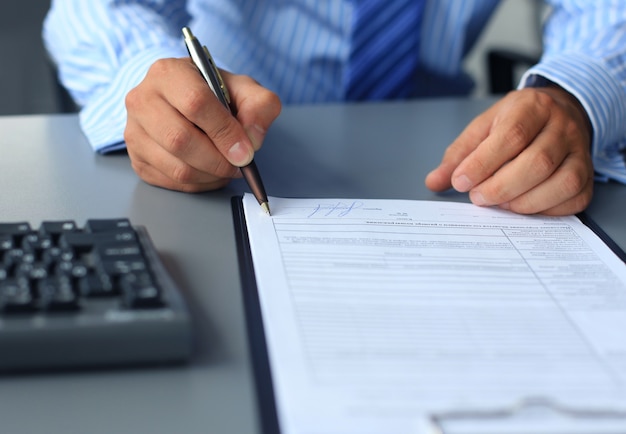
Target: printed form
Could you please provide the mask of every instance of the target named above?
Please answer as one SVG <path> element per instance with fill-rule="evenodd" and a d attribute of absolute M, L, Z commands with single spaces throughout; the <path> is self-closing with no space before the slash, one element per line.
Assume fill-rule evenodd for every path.
<path fill-rule="evenodd" d="M 435 432 L 430 417 L 440 417 L 443 425 L 449 412 L 464 412 L 469 421 L 450 425 L 445 432 L 505 434 L 507 421 L 496 421 L 493 430 L 472 419 L 499 410 L 513 409 L 525 400 L 538 400 L 567 408 L 558 416 L 609 413 L 608 432 L 623 432 L 626 406 L 626 265 L 577 217 L 522 216 L 506 211 L 459 203 L 428 201 L 269 198 L 273 216 L 265 215 L 252 195 L 246 194 L 243 201 L 262 314 L 281 434 L 345 433 L 418 434 Z M 572 425 L 570 418 L 538 419 L 544 408 L 514 421 L 515 432 L 602 433 L 598 420 L 591 421 L 591 432 L 581 420 Z"/>

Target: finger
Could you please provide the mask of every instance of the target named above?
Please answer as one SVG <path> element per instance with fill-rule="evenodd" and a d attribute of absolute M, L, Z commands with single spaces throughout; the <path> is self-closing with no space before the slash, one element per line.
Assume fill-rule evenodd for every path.
<path fill-rule="evenodd" d="M 590 202 L 593 194 L 593 170 L 585 155 L 569 154 L 557 171 L 544 182 L 509 202 L 501 205 L 501 207 L 522 214 L 529 214 L 540 213 L 548 215 L 566 215 L 576 213 L 585 209 Z"/>
<path fill-rule="evenodd" d="M 230 178 L 237 172 L 237 168 L 229 163 L 205 134 L 160 96 L 154 98 L 150 101 L 135 101 L 133 96 L 130 92 L 126 102 L 129 109 L 129 120 L 127 124 L 132 128 L 133 122 L 141 126 L 141 130 L 150 138 L 138 137 L 135 141 L 131 138 L 126 139 L 127 145 L 137 158 L 139 153 L 143 154 L 140 158 L 145 161 L 155 163 L 154 166 L 160 169 L 163 174 L 173 179 L 182 179 L 187 177 L 186 171 L 181 174 L 170 172 L 174 169 L 181 169 L 180 165 L 173 167 L 171 163 L 169 168 L 163 167 L 166 162 L 177 160 L 191 166 L 201 172 L 221 178 Z M 161 158 L 159 162 L 155 161 L 157 155 L 164 156 L 163 151 L 156 154 L 155 145 L 170 154 L 172 158 Z M 141 105 L 141 110 L 133 108 L 135 104 Z M 154 146 L 139 146 L 143 143 L 149 143 Z M 190 179 L 189 182 L 200 182 L 200 179 Z M 195 174 L 193 178 L 201 178 Z"/>
<path fill-rule="evenodd" d="M 526 147 L 523 151 L 512 160 L 500 168 L 495 174 L 473 188 L 470 192 L 470 197 L 473 203 L 482 206 L 489 206 L 509 202 L 515 198 L 532 189 L 547 179 L 559 168 L 570 152 L 570 148 L 556 145 L 561 139 L 552 132 L 544 130 L 536 137 L 531 146 Z"/>
<path fill-rule="evenodd" d="M 426 176 L 425 183 L 428 188 L 434 191 L 443 191 L 452 187 L 452 174 L 463 160 L 488 136 L 495 111 L 499 103 L 496 104 L 470 122 L 468 125 L 446 150 L 442 159 L 438 167 L 433 170 Z"/>
<path fill-rule="evenodd" d="M 518 156 L 536 137 L 545 126 L 549 119 L 550 112 L 548 108 L 550 101 L 548 96 L 541 94 L 517 92 L 507 99 L 494 119 L 489 135 L 465 160 L 461 162 L 452 175 L 452 185 L 459 191 L 468 191 L 492 175 L 508 162 Z M 546 100 L 540 102 L 536 99 Z"/>
<path fill-rule="evenodd" d="M 576 214 L 584 211 L 590 203 L 593 195 L 593 187 L 591 182 L 589 188 L 572 198 L 554 207 L 541 211 L 540 214 L 551 216 L 563 216 Z"/>
<path fill-rule="evenodd" d="M 127 128 L 126 136 L 129 143 L 134 144 L 127 147 L 132 167 L 141 179 L 150 184 L 174 190 L 189 192 L 204 191 L 222 187 L 229 181 L 230 177 L 218 177 L 197 169 L 177 158 L 153 141 L 145 131 L 137 127 L 134 130 Z M 238 174 L 238 169 L 234 169 Z"/>
<path fill-rule="evenodd" d="M 140 163 L 132 166 L 141 171 L 141 179 L 148 184 L 172 190 L 190 193 L 194 193 L 219 189 L 227 185 L 229 181 L 228 179 L 217 179 L 213 181 L 205 183 L 183 184 L 175 182 L 152 166 L 144 166 Z"/>
<path fill-rule="evenodd" d="M 168 93 L 163 95 L 167 102 L 178 110 L 181 114 L 204 132 L 219 151 L 230 163 L 236 166 L 242 166 L 247 164 L 253 159 L 254 149 L 251 142 L 242 126 L 226 107 L 221 104 L 190 60 L 172 62 L 158 61 L 151 67 L 159 78 L 168 82 Z M 168 150 L 183 160 L 192 161 L 202 157 L 204 150 L 192 147 L 172 148 Z M 178 80 L 170 79 L 176 75 Z"/>

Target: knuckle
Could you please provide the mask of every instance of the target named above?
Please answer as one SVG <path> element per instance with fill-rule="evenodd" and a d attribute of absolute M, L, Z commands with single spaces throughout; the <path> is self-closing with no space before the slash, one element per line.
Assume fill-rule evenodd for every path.
<path fill-rule="evenodd" d="M 182 187 L 183 185 L 192 184 L 194 171 L 192 167 L 186 164 L 178 164 L 173 167 L 171 174 L 171 178 L 178 184 Z"/>
<path fill-rule="evenodd" d="M 508 146 L 516 149 L 520 150 L 526 147 L 530 140 L 530 135 L 525 124 L 521 121 L 516 121 L 506 133 L 504 139 Z"/>
<path fill-rule="evenodd" d="M 208 94 L 205 90 L 201 90 L 197 88 L 189 88 L 183 97 L 182 103 L 184 106 L 184 111 L 189 114 L 192 118 L 199 118 L 202 111 L 207 106 L 208 102 Z"/>
<path fill-rule="evenodd" d="M 520 201 L 511 206 L 511 210 L 518 214 L 525 214 L 523 215 L 535 214 L 540 211 L 535 208 L 534 204 L 529 201 Z"/>
<path fill-rule="evenodd" d="M 573 119 L 569 118 L 566 118 L 563 128 L 563 136 L 572 140 L 577 141 L 581 143 L 586 143 L 585 134 L 584 134 L 580 124 Z"/>
<path fill-rule="evenodd" d="M 464 166 L 463 170 L 467 177 L 471 180 L 473 185 L 476 186 L 488 180 L 497 172 L 497 168 L 486 155 L 471 155 L 462 162 Z M 498 183 L 492 180 L 488 184 L 484 184 L 487 191 L 491 191 L 491 189 L 496 188 Z"/>
<path fill-rule="evenodd" d="M 570 214 L 575 214 L 584 211 L 590 202 L 590 198 L 585 195 L 580 195 L 571 199 L 567 204 L 565 213 Z"/>
<path fill-rule="evenodd" d="M 533 214 L 527 210 L 530 208 L 521 202 L 523 201 L 516 200 L 518 201 L 512 202 L 509 205 L 509 210 L 515 213 L 520 214 Z"/>
<path fill-rule="evenodd" d="M 231 126 L 233 121 L 229 120 L 225 122 L 216 122 L 212 123 L 206 133 L 217 146 L 221 143 L 227 143 L 229 146 L 237 140 L 233 138 L 233 130 Z"/>
<path fill-rule="evenodd" d="M 484 187 L 482 193 L 485 199 L 490 203 L 498 204 L 508 200 L 509 199 L 508 194 L 510 189 L 508 187 L 505 183 L 499 183 L 494 182 Z"/>
<path fill-rule="evenodd" d="M 577 195 L 582 192 L 585 187 L 587 183 L 587 178 L 581 171 L 577 170 L 572 170 L 565 173 L 561 184 L 561 190 L 564 197 L 573 197 Z"/>
<path fill-rule="evenodd" d="M 135 134 L 133 128 L 132 129 L 128 123 L 125 129 L 124 128 L 123 137 L 125 142 L 127 146 L 134 144 L 136 135 Z"/>
<path fill-rule="evenodd" d="M 533 155 L 532 158 L 530 167 L 532 167 L 533 171 L 540 176 L 553 173 L 558 165 L 551 154 L 546 150 L 541 150 Z"/>
<path fill-rule="evenodd" d="M 139 107 L 141 99 L 139 90 L 136 87 L 132 89 L 126 94 L 125 101 L 125 105 L 128 111 L 131 111 Z"/>
<path fill-rule="evenodd" d="M 191 142 L 191 135 L 188 129 L 179 126 L 175 126 L 167 129 L 164 134 L 163 139 L 164 140 L 163 145 L 168 151 L 174 155 L 180 155 L 184 154 L 190 146 Z"/>
<path fill-rule="evenodd" d="M 130 154 L 130 158 L 131 166 L 140 178 L 144 179 L 145 173 L 147 168 L 147 164 L 146 163 L 142 161 L 132 157 Z"/>
<path fill-rule="evenodd" d="M 556 103 L 553 97 L 549 94 L 545 92 L 533 92 L 533 97 L 534 95 L 536 105 L 537 105 L 544 108 L 551 109 Z"/>
<path fill-rule="evenodd" d="M 149 68 L 147 74 L 151 76 L 167 77 L 171 74 L 171 69 L 172 59 L 162 58 L 164 59 L 159 59 L 154 62 Z"/>
<path fill-rule="evenodd" d="M 542 211 L 541 203 L 538 203 L 536 198 L 531 195 L 525 194 L 516 198 L 510 202 L 510 210 L 516 213 L 521 214 L 535 214 Z"/>
<path fill-rule="evenodd" d="M 575 208 L 574 212 L 580 212 L 587 208 L 588 206 L 591 202 L 593 195 L 593 190 L 592 188 L 588 188 L 580 195 L 576 197 L 575 204 Z"/>

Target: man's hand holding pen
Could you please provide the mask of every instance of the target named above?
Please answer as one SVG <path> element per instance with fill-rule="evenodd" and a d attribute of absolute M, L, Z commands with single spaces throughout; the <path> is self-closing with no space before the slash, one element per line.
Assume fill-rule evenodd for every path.
<path fill-rule="evenodd" d="M 261 147 L 266 131 L 281 111 L 281 104 L 277 95 L 260 85 L 248 76 L 236 75 L 222 71 L 222 77 L 230 92 L 232 104 L 237 110 L 236 118 L 220 103 L 189 58 L 159 60 L 152 65 L 142 82 L 127 94 L 126 103 L 128 118 L 124 136 L 133 168 L 145 182 L 161 187 L 188 192 L 206 191 L 223 187 L 233 178 L 241 176 L 239 168 L 251 162 L 255 151 Z"/>

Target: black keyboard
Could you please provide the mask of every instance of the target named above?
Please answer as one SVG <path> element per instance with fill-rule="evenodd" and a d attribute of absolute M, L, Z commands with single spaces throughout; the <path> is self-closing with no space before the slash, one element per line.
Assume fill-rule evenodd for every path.
<path fill-rule="evenodd" d="M 26 222 L 0 223 L 0 371 L 123 366 L 185 362 L 191 355 L 191 319 L 182 295 L 162 264 L 145 228 L 131 225 L 130 219 L 89 219 L 82 228 L 73 221 L 45 221 L 36 229 Z"/>

